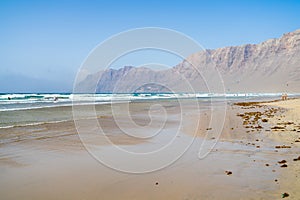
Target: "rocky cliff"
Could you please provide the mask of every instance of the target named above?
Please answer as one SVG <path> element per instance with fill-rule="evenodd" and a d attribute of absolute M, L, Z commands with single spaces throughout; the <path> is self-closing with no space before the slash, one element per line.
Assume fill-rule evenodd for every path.
<path fill-rule="evenodd" d="M 285 34 L 281 38 L 268 40 L 259 44 L 250 44 L 239 46 L 221 48 L 213 50 L 208 50 L 195 53 L 181 63 L 172 68 L 160 71 L 142 67 L 140 68 L 126 66 L 120 69 L 109 69 L 89 76 L 79 84 L 78 88 L 84 92 L 102 92 L 123 92 L 127 93 L 136 92 L 216 92 L 222 92 L 222 88 L 227 92 L 300 92 L 300 30 Z"/>

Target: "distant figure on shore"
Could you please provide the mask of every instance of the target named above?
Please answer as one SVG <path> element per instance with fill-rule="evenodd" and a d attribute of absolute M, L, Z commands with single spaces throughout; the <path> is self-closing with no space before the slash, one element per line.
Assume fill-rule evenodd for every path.
<path fill-rule="evenodd" d="M 283 93 L 281 99 L 282 97 L 283 102 L 285 100 L 287 100 L 288 95 L 286 94 L 288 93 Z"/>

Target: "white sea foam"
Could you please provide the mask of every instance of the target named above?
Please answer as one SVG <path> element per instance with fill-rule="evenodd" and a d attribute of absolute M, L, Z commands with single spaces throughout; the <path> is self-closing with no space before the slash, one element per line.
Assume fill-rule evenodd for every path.
<path fill-rule="evenodd" d="M 64 94 L 66 93 L 60 94 L 0 94 L 0 111 L 7 111 L 22 110 L 35 109 L 56 107 L 63 106 L 79 105 L 90 104 L 113 103 L 117 103 L 123 101 L 147 100 L 162 99 L 172 99 L 197 98 L 240 98 L 263 97 L 272 97 L 281 96 L 281 93 L 228 93 L 224 94 L 220 93 L 178 93 L 174 94 L 170 93 L 148 93 L 126 94 Z M 288 96 L 299 96 L 299 94 L 288 94 Z"/>

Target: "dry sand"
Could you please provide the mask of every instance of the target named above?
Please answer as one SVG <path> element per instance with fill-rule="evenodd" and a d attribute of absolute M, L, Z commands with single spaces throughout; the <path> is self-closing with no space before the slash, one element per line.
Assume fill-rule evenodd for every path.
<path fill-rule="evenodd" d="M 29 129 L 15 128 L 9 130 L 10 134 L 4 129 L 0 129 L 0 193 L 1 199 L 279 199 L 284 192 L 289 193 L 289 199 L 299 199 L 299 179 L 294 177 L 299 174 L 300 161 L 293 161 L 299 154 L 299 144 L 293 140 L 300 135 L 297 131 L 290 131 L 290 125 L 283 131 L 276 131 L 269 128 L 276 125 L 277 121 L 293 121 L 298 131 L 300 116 L 294 108 L 299 109 L 299 100 L 288 100 L 290 101 L 253 105 L 229 105 L 221 135 L 217 131 L 222 122 L 222 111 L 215 109 L 215 123 L 209 123 L 212 112 L 204 109 L 200 114 L 200 125 L 197 129 L 197 118 L 199 114 L 195 108 L 184 105 L 189 112 L 184 113 L 185 118 L 181 119 L 178 105 L 171 102 L 162 103 L 168 112 L 168 120 L 163 130 L 165 135 L 173 134 L 182 120 L 184 121 L 177 138 L 180 145 L 196 134 L 196 139 L 190 148 L 181 158 L 171 165 L 161 170 L 155 172 L 142 174 L 129 174 L 116 171 L 104 166 L 92 157 L 85 149 L 80 141 L 73 123 L 71 122 L 33 126 Z M 134 139 L 122 133 L 110 115 L 98 117 L 99 122 L 105 129 L 110 140 L 115 144 L 125 148 L 133 149 L 138 151 L 160 146 L 162 136 L 144 139 Z M 132 118 L 138 125 L 146 125 L 150 123 L 147 110 L 141 112 L 148 103 L 135 103 Z M 162 115 L 158 109 L 152 112 L 153 118 L 149 131 L 154 130 L 159 126 Z M 97 145 L 104 151 L 109 151 L 110 146 L 94 139 L 93 134 L 88 136 L 90 144 Z M 261 115 L 256 119 L 247 119 L 254 124 L 249 125 L 244 123 L 245 117 L 250 112 L 260 112 L 270 116 Z M 210 153 L 202 159 L 198 159 L 199 150 Z M 287 160 L 288 168 L 282 168 L 278 161 Z M 122 118 L 122 110 L 119 116 L 124 127 L 127 123 L 128 118 Z M 282 106 L 276 113 L 268 114 L 271 108 L 276 108 Z M 293 148 L 276 148 L 277 145 L 289 145 Z M 94 130 L 87 122 L 87 129 Z M 261 122 L 266 118 L 269 122 Z M 280 133 L 280 138 L 276 137 Z"/>
<path fill-rule="evenodd" d="M 275 117 L 270 120 L 270 124 L 272 124 L 272 127 L 280 127 L 283 129 L 272 129 L 275 130 L 271 132 L 271 138 L 283 144 L 292 147 L 286 152 L 281 154 L 282 159 L 287 161 L 286 165 L 288 166 L 282 173 L 280 177 L 280 191 L 286 191 L 290 195 L 289 199 L 300 199 L 300 145 L 300 99 L 291 99 L 291 100 L 275 102 L 265 104 L 265 105 L 277 107 L 285 109 L 279 115 Z"/>

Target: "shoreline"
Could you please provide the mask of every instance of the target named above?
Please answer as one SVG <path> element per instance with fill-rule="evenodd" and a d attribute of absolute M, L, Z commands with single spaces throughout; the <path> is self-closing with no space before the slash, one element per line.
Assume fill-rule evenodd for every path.
<path fill-rule="evenodd" d="M 67 122 L 29 127 L 14 128 L 11 136 L 2 129 L 0 140 L 4 140 L 4 134 L 15 139 L 22 139 L 16 142 L 0 144 L 1 151 L 0 156 L 0 192 L 5 199 L 65 199 L 150 199 L 218 199 L 222 198 L 241 199 L 278 199 L 285 192 L 289 194 L 290 199 L 297 198 L 299 194 L 289 183 L 298 186 L 299 182 L 293 177 L 299 173 L 298 162 L 294 161 L 300 145 L 278 149 L 274 146 L 288 145 L 269 137 L 271 131 L 264 131 L 269 127 L 270 119 L 266 122 L 260 122 L 265 117 L 261 117 L 255 121 L 263 124 L 262 128 L 246 128 L 242 116 L 236 116 L 243 113 L 258 112 L 263 113 L 277 105 L 265 105 L 261 101 L 257 107 L 249 104 L 249 107 L 230 104 L 228 108 L 222 134 L 216 133 L 218 123 L 209 124 L 210 110 L 201 109 L 199 129 L 196 129 L 195 119 L 199 114 L 196 109 L 187 102 L 183 106 L 187 111 L 184 115 L 183 126 L 178 126 L 181 120 L 179 105 L 173 102 L 166 101 L 162 103 L 168 114 L 166 125 L 163 129 L 163 134 L 141 140 L 135 140 L 131 137 L 125 135 L 117 128 L 120 125 L 131 133 L 138 130 L 130 125 L 122 104 L 116 107 L 117 114 L 120 124 L 115 124 L 109 113 L 100 106 L 102 114 L 97 118 L 108 134 L 106 136 L 116 145 L 128 150 L 141 152 L 160 147 L 168 136 L 174 134 L 174 130 L 180 128 L 177 139 L 181 145 L 192 136 L 196 136 L 193 144 L 183 156 L 172 165 L 156 172 L 138 175 L 122 173 L 107 168 L 91 157 L 82 144 L 73 123 Z M 131 119 L 139 126 L 148 126 L 149 131 L 154 130 L 159 127 L 163 117 L 159 107 L 150 107 L 157 102 L 147 103 L 133 103 L 131 109 Z M 97 141 L 92 134 L 87 136 L 89 144 L 98 146 L 103 150 L 110 152 L 110 146 Z M 288 168 L 281 168 L 278 160 L 287 159 Z M 198 158 L 199 150 L 208 151 L 208 155 L 201 159 Z M 90 131 L 94 129 L 87 120 L 86 128 Z M 280 116 L 281 111 L 278 110 L 275 117 Z M 151 120 L 148 115 L 151 110 Z M 18 191 L 13 190 L 20 187 Z M 217 116 L 216 121 L 220 122 Z M 254 127 L 259 126 L 253 123 Z"/>

